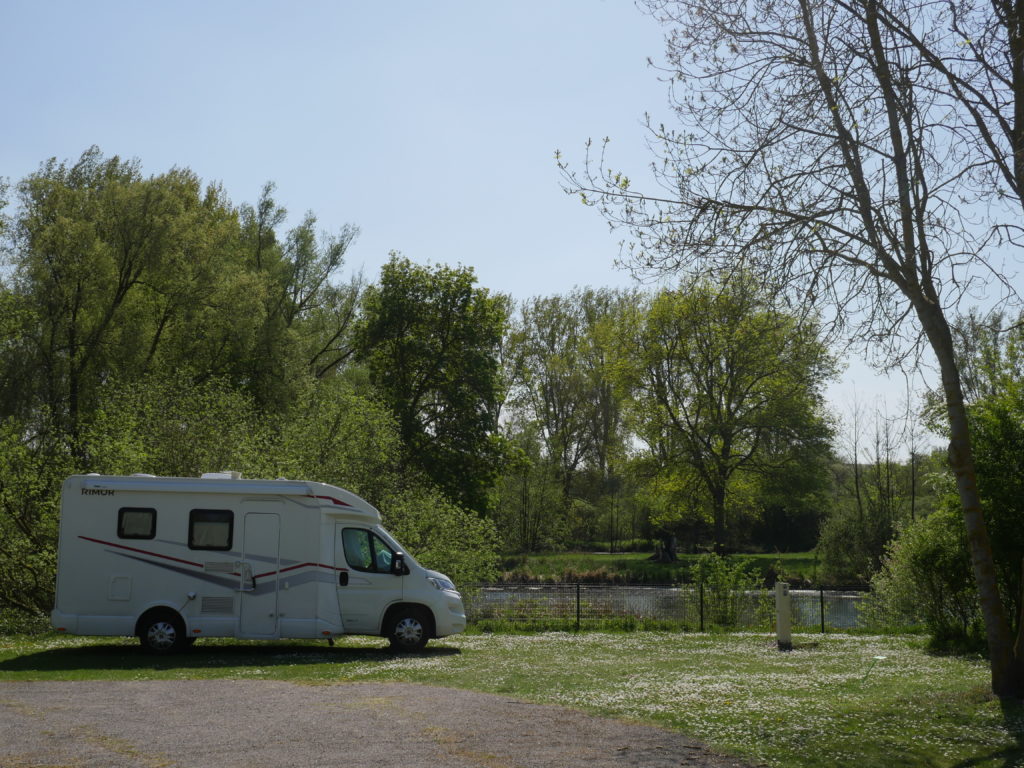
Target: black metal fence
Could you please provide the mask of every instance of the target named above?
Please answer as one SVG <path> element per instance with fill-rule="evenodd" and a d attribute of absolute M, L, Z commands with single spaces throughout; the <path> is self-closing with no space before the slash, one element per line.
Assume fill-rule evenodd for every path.
<path fill-rule="evenodd" d="M 775 617 L 775 599 L 773 590 L 738 590 L 716 589 L 702 585 L 660 586 L 632 586 L 561 583 L 557 584 L 477 584 L 466 589 L 464 595 L 468 621 L 479 624 L 508 623 L 525 627 L 579 629 L 604 626 L 665 626 L 687 631 L 703 631 L 718 629 L 772 631 Z M 792 601 L 792 625 L 795 630 L 828 632 L 871 628 L 873 621 L 866 610 L 868 593 L 844 589 L 819 588 L 808 590 L 790 590 Z"/>

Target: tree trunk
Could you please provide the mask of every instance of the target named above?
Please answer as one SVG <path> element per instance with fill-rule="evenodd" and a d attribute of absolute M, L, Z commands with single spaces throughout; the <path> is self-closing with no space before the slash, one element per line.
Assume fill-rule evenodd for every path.
<path fill-rule="evenodd" d="M 725 532 L 726 526 L 725 513 L 725 500 L 726 494 L 724 484 L 720 487 L 714 486 L 709 489 L 711 493 L 714 531 L 714 550 L 716 554 L 721 555 L 725 552 Z"/>
<path fill-rule="evenodd" d="M 1024 698 L 1024 665 L 1021 660 L 1021 643 L 1014 641 L 999 590 L 990 540 L 977 487 L 975 466 L 966 409 L 958 367 L 954 358 L 951 332 L 940 310 L 933 303 L 915 302 L 917 313 L 939 363 L 950 431 L 949 461 L 956 480 L 966 531 L 968 546 L 985 626 L 990 659 L 993 692 L 998 696 Z"/>
<path fill-rule="evenodd" d="M 655 552 L 648 560 L 655 562 L 669 563 L 677 560 L 677 540 L 675 535 L 664 533 L 661 537 L 655 544 Z"/>

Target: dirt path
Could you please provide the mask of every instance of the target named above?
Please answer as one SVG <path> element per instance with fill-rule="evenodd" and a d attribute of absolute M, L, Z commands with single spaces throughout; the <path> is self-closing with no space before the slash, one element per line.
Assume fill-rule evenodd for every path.
<path fill-rule="evenodd" d="M 313 686 L 271 681 L 143 681 L 137 682 L 0 682 L 0 764 L 3 768 L 52 767 L 97 768 L 339 768 L 467 768 L 574 768 L 698 766 L 720 768 L 745 764 L 714 754 L 687 738 L 657 728 L 594 717 L 569 709 L 525 703 L 500 696 L 418 685 L 365 683 Z"/>

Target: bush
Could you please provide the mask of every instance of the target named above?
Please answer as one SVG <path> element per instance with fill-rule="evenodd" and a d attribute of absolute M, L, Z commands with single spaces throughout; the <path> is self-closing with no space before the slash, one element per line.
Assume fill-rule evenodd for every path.
<path fill-rule="evenodd" d="M 497 574 L 497 532 L 491 521 L 461 507 L 447 499 L 439 489 L 429 487 L 425 485 L 389 494 L 381 503 L 382 522 L 398 540 L 413 553 L 417 561 L 425 567 L 442 571 L 458 585 L 494 580 Z"/>
<path fill-rule="evenodd" d="M 869 506 L 861 516 L 855 508 L 838 505 L 823 522 L 817 548 L 821 561 L 821 581 L 827 584 L 866 585 L 879 566 L 888 541 L 893 537 L 892 519 Z"/>
<path fill-rule="evenodd" d="M 982 650 L 985 643 L 981 616 L 965 540 L 964 527 L 958 512 L 951 508 L 944 508 L 904 528 L 888 547 L 881 568 L 872 581 L 875 598 L 871 607 L 874 621 L 884 625 L 906 624 L 907 618 L 923 621 L 935 649 L 964 650 Z"/>
<path fill-rule="evenodd" d="M 0 424 L 0 612 L 24 614 L 25 619 L 40 614 L 47 614 L 53 605 L 54 576 L 58 527 L 59 493 L 62 481 L 71 470 L 72 465 L 65 442 L 55 438 L 44 428 L 36 432 L 32 426 L 10 419 Z"/>
<path fill-rule="evenodd" d="M 755 623 L 767 621 L 771 610 L 771 597 L 763 591 L 761 575 L 752 563 L 737 559 L 730 560 L 716 554 L 704 554 L 699 557 L 691 569 L 693 583 L 705 587 L 704 597 L 706 624 L 726 628 L 739 624 L 741 619 L 745 619 L 744 624 L 753 619 Z"/>

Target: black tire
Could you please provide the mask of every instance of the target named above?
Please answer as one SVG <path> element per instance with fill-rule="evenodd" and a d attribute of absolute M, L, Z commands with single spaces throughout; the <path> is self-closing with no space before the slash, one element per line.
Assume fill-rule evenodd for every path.
<path fill-rule="evenodd" d="M 180 652 L 189 647 L 189 638 L 187 637 L 184 623 L 178 615 L 169 611 L 161 611 L 144 616 L 139 622 L 137 635 L 143 648 L 148 652 L 159 655 L 163 655 Z"/>
<path fill-rule="evenodd" d="M 392 613 L 387 634 L 392 650 L 399 652 L 415 652 L 423 650 L 430 638 L 432 632 L 431 625 L 427 612 L 420 608 L 410 607 L 397 610 Z"/>

